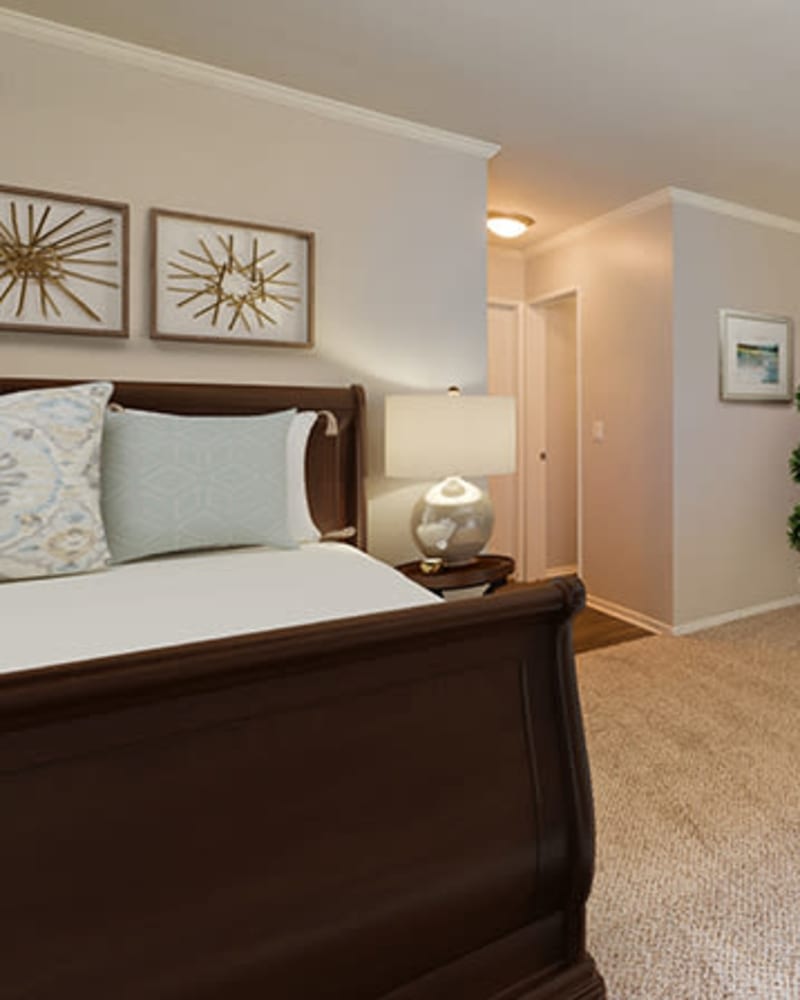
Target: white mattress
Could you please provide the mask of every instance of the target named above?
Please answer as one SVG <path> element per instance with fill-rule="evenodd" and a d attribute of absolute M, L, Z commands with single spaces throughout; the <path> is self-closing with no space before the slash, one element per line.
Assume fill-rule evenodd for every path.
<path fill-rule="evenodd" d="M 396 609 L 437 603 L 441 600 L 392 569 L 351 546 L 327 542 L 305 545 L 292 551 L 255 548 L 198 553 L 143 561 L 92 574 L 0 584 L 0 673 L 4 673 L 147 649 Z"/>

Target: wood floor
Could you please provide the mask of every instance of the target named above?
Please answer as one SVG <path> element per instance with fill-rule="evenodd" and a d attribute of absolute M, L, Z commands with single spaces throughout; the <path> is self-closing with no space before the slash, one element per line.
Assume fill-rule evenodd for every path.
<path fill-rule="evenodd" d="M 586 606 L 573 620 L 573 642 L 575 654 L 599 648 L 646 637 L 654 634 L 627 622 Z M 511 580 L 505 587 L 513 589 L 532 585 Z"/>
<path fill-rule="evenodd" d="M 577 614 L 573 623 L 573 640 L 575 653 L 580 653 L 595 649 L 649 636 L 650 632 L 591 608 L 587 607 Z"/>

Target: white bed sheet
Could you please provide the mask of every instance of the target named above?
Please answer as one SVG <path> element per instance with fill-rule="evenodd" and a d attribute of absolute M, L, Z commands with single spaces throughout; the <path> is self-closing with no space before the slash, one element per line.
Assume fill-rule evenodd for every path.
<path fill-rule="evenodd" d="M 92 574 L 0 584 L 0 674 L 87 659 L 371 613 L 439 603 L 440 599 L 391 568 L 349 545 L 326 542 L 304 545 L 296 550 L 254 548 L 197 553 L 143 561 Z"/>

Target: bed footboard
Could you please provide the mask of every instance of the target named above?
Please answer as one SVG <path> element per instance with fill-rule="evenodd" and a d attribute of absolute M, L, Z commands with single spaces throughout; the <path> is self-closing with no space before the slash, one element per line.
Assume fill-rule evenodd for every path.
<path fill-rule="evenodd" d="M 2 862 L 3 1000 L 178 1000 L 324 1000 L 590 1000 L 604 996 L 603 984 L 584 948 L 584 908 L 593 870 L 593 823 L 589 778 L 576 690 L 569 620 L 584 598 L 580 583 L 565 580 L 482 599 L 156 651 L 0 679 L 0 855 Z"/>

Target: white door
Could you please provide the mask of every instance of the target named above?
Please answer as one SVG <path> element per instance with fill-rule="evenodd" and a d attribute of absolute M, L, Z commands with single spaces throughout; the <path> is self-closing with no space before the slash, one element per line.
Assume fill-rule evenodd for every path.
<path fill-rule="evenodd" d="M 524 314 L 524 325 L 521 331 L 519 364 L 520 378 L 519 403 L 521 435 L 520 465 L 520 501 L 524 528 L 523 575 L 519 578 L 530 582 L 545 577 L 546 561 L 547 488 L 546 418 L 546 318 L 534 307 L 528 307 Z"/>
<path fill-rule="evenodd" d="M 495 528 L 487 550 L 512 556 L 516 563 L 516 579 L 521 580 L 539 579 L 544 575 L 544 543 L 545 509 L 543 448 L 543 405 L 544 371 L 541 361 L 542 334 L 534 322 L 532 331 L 526 329 L 523 305 L 491 302 L 488 308 L 488 366 L 487 381 L 489 393 L 514 396 L 517 401 L 517 471 L 513 475 L 490 477 L 490 492 L 495 511 Z"/>
<path fill-rule="evenodd" d="M 490 302 L 488 310 L 488 392 L 516 396 L 518 419 L 518 451 L 516 475 L 490 478 L 490 490 L 495 510 L 495 528 L 488 550 L 512 555 L 517 565 L 516 579 L 528 581 L 544 578 L 549 572 L 573 572 L 580 562 L 579 489 L 576 480 L 579 463 L 577 436 L 579 402 L 577 392 L 577 295 L 573 292 L 528 306 Z"/>
<path fill-rule="evenodd" d="M 577 296 L 572 292 L 538 307 L 545 321 L 545 374 L 546 504 L 545 571 L 548 576 L 569 574 L 577 571 L 578 561 L 578 406 L 577 383 Z"/>

